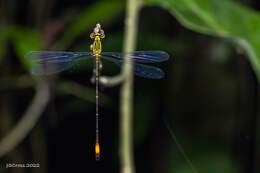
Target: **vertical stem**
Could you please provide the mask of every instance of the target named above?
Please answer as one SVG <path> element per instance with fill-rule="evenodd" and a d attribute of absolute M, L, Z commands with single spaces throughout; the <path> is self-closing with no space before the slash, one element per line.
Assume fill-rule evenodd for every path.
<path fill-rule="evenodd" d="M 123 70 L 122 72 L 125 78 L 121 88 L 121 100 L 120 111 L 121 115 L 120 128 L 120 153 L 121 169 L 121 173 L 135 173 L 135 169 L 133 155 L 132 127 L 132 121 L 133 115 L 132 111 L 133 107 L 133 62 L 127 55 L 124 59 Z M 137 29 L 138 21 L 138 15 L 140 4 L 138 4 L 138 0 L 127 0 L 125 27 L 124 44 L 124 52 L 130 52 L 134 51 L 135 47 Z"/>

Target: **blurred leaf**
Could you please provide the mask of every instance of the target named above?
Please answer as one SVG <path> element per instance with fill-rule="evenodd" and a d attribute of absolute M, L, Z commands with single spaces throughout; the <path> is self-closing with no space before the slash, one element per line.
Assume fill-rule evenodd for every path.
<path fill-rule="evenodd" d="M 230 58 L 232 51 L 231 53 L 232 49 L 232 48 L 230 44 L 228 44 L 228 42 L 221 40 L 217 40 L 219 41 L 216 41 L 212 43 L 211 54 L 211 58 L 213 62 L 220 64 L 225 64 L 227 62 L 228 58 L 229 56 Z"/>
<path fill-rule="evenodd" d="M 230 0 L 144 0 L 146 4 L 153 5 L 159 5 L 164 7 L 169 10 L 171 14 L 175 16 L 183 25 L 195 31 L 201 32 L 201 33 L 230 38 L 243 47 L 247 52 L 250 60 L 259 80 L 260 80 L 260 17 L 259 13 L 258 13 Z"/>
<path fill-rule="evenodd" d="M 20 61 L 24 66 L 27 70 L 28 69 L 34 64 L 23 57 L 29 52 L 33 50 L 39 50 L 42 46 L 42 40 L 43 40 L 39 33 L 34 30 L 24 28 L 20 27 L 13 27 L 15 28 L 11 28 L 11 39 L 13 43 L 15 51 Z"/>
<path fill-rule="evenodd" d="M 76 38 L 82 33 L 95 27 L 96 23 L 101 23 L 99 24 L 103 25 L 107 23 L 113 18 L 117 16 L 123 9 L 124 5 L 124 1 L 99 1 L 94 4 L 88 8 L 83 11 L 73 23 L 69 26 L 61 40 L 56 43 L 55 49 L 66 49 L 72 42 Z"/>

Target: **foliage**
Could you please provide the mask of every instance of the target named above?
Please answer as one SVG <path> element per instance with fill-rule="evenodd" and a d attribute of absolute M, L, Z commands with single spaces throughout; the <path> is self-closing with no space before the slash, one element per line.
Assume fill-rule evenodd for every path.
<path fill-rule="evenodd" d="M 133 131 L 136 155 L 137 170 L 142 169 L 146 172 L 152 171 L 163 165 L 167 165 L 169 172 L 191 172 L 190 167 L 176 146 L 170 139 L 162 120 L 166 117 L 177 124 L 173 128 L 179 127 L 178 139 L 187 155 L 199 172 L 236 172 L 236 168 L 245 166 L 232 163 L 235 159 L 244 156 L 243 152 L 247 150 L 248 143 L 240 147 L 232 140 L 237 139 L 235 131 L 245 132 L 243 125 L 251 119 L 254 113 L 251 109 L 254 101 L 250 101 L 254 95 L 250 81 L 241 79 L 235 68 L 236 63 L 232 45 L 227 40 L 231 40 L 240 45 L 246 50 L 256 73 L 260 79 L 260 45 L 259 41 L 260 23 L 260 17 L 258 13 L 230 0 L 144 0 L 144 5 L 155 6 L 155 8 L 143 8 L 139 17 L 140 25 L 138 29 L 137 50 L 163 50 L 169 53 L 171 57 L 167 63 L 156 64 L 164 69 L 166 75 L 164 79 L 158 81 L 135 78 L 134 117 L 134 127 Z M 21 117 L 32 96 L 31 88 L 36 86 L 36 83 L 29 74 L 21 73 L 21 69 L 29 70 L 32 64 L 24 59 L 25 54 L 33 50 L 51 49 L 55 50 L 88 51 L 89 34 L 97 22 L 101 23 L 105 30 L 106 37 L 103 41 L 104 51 L 122 51 L 123 33 L 123 12 L 126 2 L 119 0 L 114 1 L 104 0 L 90 2 L 85 2 L 86 6 L 70 6 L 68 12 L 61 6 L 50 12 L 61 10 L 61 15 L 53 17 L 51 13 L 47 20 L 38 21 L 28 20 L 26 24 L 42 23 L 41 27 L 35 26 L 30 28 L 23 23 L 2 24 L 0 20 L 0 64 L 2 68 L 1 89 L 6 91 L 1 96 L 2 102 L 0 111 L 2 115 L 10 111 L 11 123 L 6 123 L 4 115 L 0 121 L 0 125 L 12 124 L 12 118 Z M 48 121 L 42 121 L 44 126 L 62 130 L 57 132 L 55 146 L 62 146 L 75 154 L 77 159 L 69 154 L 66 158 L 72 158 L 76 161 L 83 159 L 84 165 L 91 163 L 93 153 L 83 158 L 77 153 L 77 148 L 89 152 L 93 141 L 92 137 L 94 128 L 95 90 L 90 82 L 93 61 L 86 61 L 79 64 L 68 72 L 55 77 L 55 88 L 53 92 L 56 96 L 51 103 L 50 110 L 46 109 L 46 113 L 54 124 L 50 125 Z M 114 150 L 107 143 L 115 143 L 111 136 L 116 140 L 118 136 L 116 129 L 118 102 L 118 88 L 101 88 L 100 99 L 102 127 L 102 147 L 108 146 L 105 160 L 115 160 L 107 158 L 112 155 L 117 158 L 118 147 Z M 115 64 L 103 61 L 102 75 L 113 75 L 118 74 L 120 70 Z M 63 24 L 58 34 L 53 36 L 43 32 L 45 27 L 58 27 L 48 23 L 53 20 Z M 180 23 L 191 30 L 203 34 L 195 34 L 182 28 L 171 17 L 176 17 Z M 54 42 L 47 48 L 43 46 L 46 38 L 51 38 Z M 243 150 L 239 152 L 232 148 L 228 151 L 223 151 L 226 145 Z M 36 10 L 42 7 L 31 8 L 30 14 L 38 14 Z M 242 99 L 246 98 L 241 107 L 237 111 L 237 107 Z M 226 40 L 217 39 L 204 35 L 217 36 Z M 12 16 L 24 17 L 13 11 Z M 207 63 L 201 55 L 206 52 Z M 204 137 L 203 142 L 199 142 L 198 136 Z M 29 4 L 23 6 L 37 6 L 38 3 Z M 165 27 L 170 33 L 161 32 Z M 75 126 L 68 128 L 74 122 L 69 120 L 75 120 Z M 156 7 L 162 7 L 170 12 L 170 16 L 165 10 Z M 251 74 L 242 72 L 246 78 Z M 156 163 L 148 166 L 143 166 L 151 162 Z M 69 133 L 64 133 L 64 129 L 69 129 Z M 42 20 L 38 15 L 35 20 Z M 159 21 L 153 18 L 158 15 Z M 74 69 L 81 70 L 76 74 Z M 41 1 L 42 5 L 49 1 Z M 160 28 L 161 24 L 165 24 L 164 28 Z M 78 140 L 83 145 L 74 147 L 79 144 Z M 2 114 L 1 110 L 8 110 Z M 209 140 L 210 134 L 214 138 Z M 78 135 L 80 130 L 83 135 Z M 64 135 L 64 140 L 59 140 Z M 238 156 L 231 155 L 235 152 Z M 28 13 L 25 9 L 23 13 Z M 210 45 L 207 41 L 212 41 Z M 80 117 L 83 121 L 78 121 Z M 246 133 L 246 137 L 251 135 Z M 212 143 L 207 142 L 212 139 Z M 60 162 L 64 161 L 59 158 Z"/>
<path fill-rule="evenodd" d="M 181 22 L 185 26 L 190 29 L 201 33 L 224 37 L 232 40 L 244 48 L 247 52 L 252 65 L 259 80 L 260 80 L 260 14 L 252 10 L 230 0 L 162 0 L 144 0 L 146 4 L 151 5 L 159 5 L 165 8 Z"/>
<path fill-rule="evenodd" d="M 56 48 L 59 49 L 66 49 L 74 40 L 76 38 L 81 34 L 85 32 L 84 31 L 92 29 L 94 25 L 98 22 L 104 25 L 109 21 L 110 21 L 118 15 L 123 9 L 124 2 L 122 1 L 99 1 L 81 12 L 81 14 L 79 14 L 77 18 L 66 30 L 63 37 L 56 44 Z"/>

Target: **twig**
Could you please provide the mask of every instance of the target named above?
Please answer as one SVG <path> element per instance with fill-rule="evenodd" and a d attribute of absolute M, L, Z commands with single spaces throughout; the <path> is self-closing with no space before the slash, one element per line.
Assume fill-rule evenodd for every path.
<path fill-rule="evenodd" d="M 43 83 L 39 83 L 36 89 L 36 93 L 34 97 L 30 106 L 22 117 L 22 118 L 15 128 L 5 137 L 1 140 L 0 145 L 0 157 L 4 156 L 6 154 L 13 149 L 27 136 L 30 131 L 35 125 L 40 116 L 44 110 L 49 100 L 50 96 L 49 89 L 47 83 L 41 82 Z"/>
<path fill-rule="evenodd" d="M 121 173 L 135 173 L 134 159 L 133 154 L 132 129 L 132 120 L 133 112 L 132 114 L 133 102 L 133 63 L 131 59 L 127 55 L 124 59 L 122 73 L 124 77 L 124 81 L 121 88 L 121 100 L 120 111 L 121 115 L 120 126 L 120 151 L 121 169 Z M 135 48 L 138 20 L 138 15 L 140 4 L 138 4 L 138 0 L 127 0 L 127 5 L 125 25 L 124 46 L 124 53 L 133 52 Z"/>
<path fill-rule="evenodd" d="M 95 96 L 95 90 L 94 90 L 82 85 L 75 82 L 73 81 L 65 80 L 63 81 L 57 81 L 56 84 L 56 88 L 55 88 L 58 94 L 67 94 L 72 95 L 78 98 L 91 102 L 95 102 L 95 99 L 93 99 Z M 33 88 L 36 84 L 36 80 L 33 80 L 32 76 L 27 75 L 24 75 L 20 76 L 1 78 L 2 83 L 0 86 L 0 91 L 8 90 L 13 89 L 15 90 L 18 89 Z M 101 105 L 109 107 L 111 106 L 112 100 L 106 95 L 102 93 L 100 94 L 102 98 L 101 102 Z"/>
<path fill-rule="evenodd" d="M 117 85 L 123 82 L 124 78 L 124 76 L 121 72 L 119 75 L 113 77 L 103 76 L 100 77 L 100 81 L 99 81 L 103 86 L 112 87 Z"/>

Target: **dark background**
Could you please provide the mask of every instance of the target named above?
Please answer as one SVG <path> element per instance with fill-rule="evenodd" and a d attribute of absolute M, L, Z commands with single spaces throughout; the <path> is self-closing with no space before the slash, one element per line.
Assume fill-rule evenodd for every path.
<path fill-rule="evenodd" d="M 169 53 L 170 59 L 166 62 L 154 65 L 163 69 L 165 73 L 165 78 L 158 80 L 153 80 L 136 77 L 134 84 L 134 151 L 136 168 L 136 172 L 176 172 L 181 173 L 194 172 L 170 133 L 174 133 L 190 161 L 198 172 L 247 173 L 257 173 L 260 169 L 258 164 L 260 155 L 259 144 L 260 121 L 259 116 L 259 91 L 257 81 L 245 51 L 230 41 L 225 39 L 200 34 L 185 28 L 172 16 L 164 9 L 149 6 L 142 9 L 140 13 L 137 44 L 137 50 L 163 50 Z M 94 155 L 95 131 L 95 115 L 94 86 L 90 81 L 92 74 L 92 60 L 78 65 L 70 70 L 54 76 L 44 78 L 52 83 L 52 98 L 40 119 L 27 137 L 15 148 L 1 159 L 1 172 L 119 172 L 119 95 L 120 87 L 107 88 L 101 86 L 101 103 L 100 111 L 101 125 L 101 161 L 96 162 Z M 54 45 L 62 38 L 67 28 L 74 22 L 82 11 L 86 11 L 98 2 L 92 1 L 76 0 L 72 1 L 50 0 L 30 1 L 26 0 L 12 1 L 0 0 L 0 27 L 16 26 L 30 28 L 40 33 L 44 40 L 41 49 L 60 49 Z M 4 45 L 0 45 L 5 50 L 1 54 L 0 69 L 0 134 L 1 138 L 7 135 L 20 119 L 33 97 L 35 84 L 24 86 L 21 76 L 32 82 L 35 78 L 29 72 L 22 59 L 18 59 L 16 45 L 11 40 L 7 40 Z M 103 42 L 104 51 L 122 51 L 125 11 L 121 11 L 115 16 L 108 19 L 102 24 L 106 37 Z M 75 51 L 89 51 L 90 40 L 89 35 L 95 25 L 91 25 L 71 42 L 61 43 L 67 45 L 66 50 Z M 82 98 L 63 89 L 61 85 L 66 88 L 67 82 L 72 82 L 80 85 L 87 96 Z M 27 169 L 5 169 L 5 163 L 40 163 L 41 168 Z M 118 67 L 108 62 L 104 62 L 102 73 L 106 75 L 115 75 L 121 71 Z M 260 7 L 258 0 L 236 0 L 244 5 L 258 11 Z M 22 81 L 22 83 L 14 82 L 9 85 L 8 81 Z"/>

